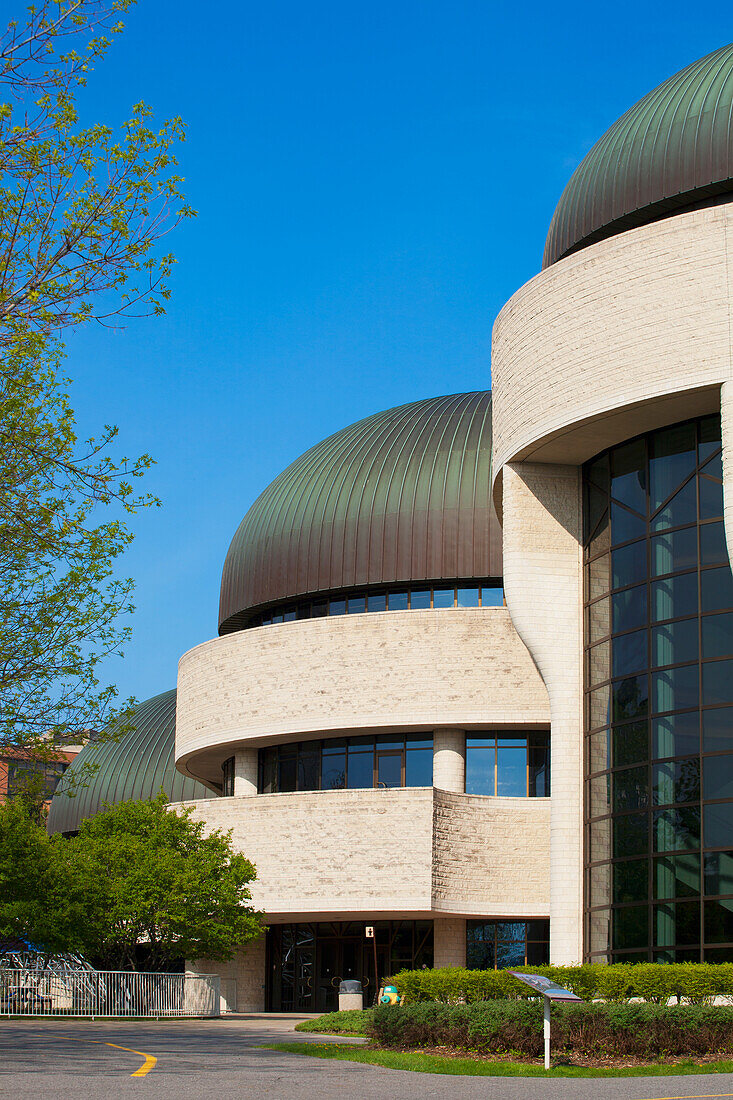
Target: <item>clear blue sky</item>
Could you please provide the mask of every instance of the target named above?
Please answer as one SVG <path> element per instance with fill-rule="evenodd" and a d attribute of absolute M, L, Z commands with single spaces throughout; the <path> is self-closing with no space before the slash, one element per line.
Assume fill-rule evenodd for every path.
<path fill-rule="evenodd" d="M 174 685 L 179 654 L 216 634 L 220 570 L 234 529 L 261 489 L 304 449 L 357 418 L 410 400 L 489 386 L 492 321 L 506 299 L 539 269 L 546 230 L 564 183 L 595 140 L 634 101 L 685 64 L 729 41 L 725 8 L 676 4 L 503 4 L 474 0 L 269 3 L 142 0 L 126 17 L 127 29 L 89 84 L 87 121 L 119 122 L 140 97 L 153 105 L 159 117 L 181 114 L 189 126 L 181 163 L 188 197 L 200 216 L 168 239 L 179 260 L 167 317 L 133 322 L 117 333 L 91 328 L 70 336 L 68 366 L 82 431 L 117 422 L 125 453 L 151 452 L 158 462 L 147 482 L 165 505 L 133 520 L 136 541 L 124 561 L 137 583 L 134 641 L 108 671 L 123 692 L 142 699 Z"/>

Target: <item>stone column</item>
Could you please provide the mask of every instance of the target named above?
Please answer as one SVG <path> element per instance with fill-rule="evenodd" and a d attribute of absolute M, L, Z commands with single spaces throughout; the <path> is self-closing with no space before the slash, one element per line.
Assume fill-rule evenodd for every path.
<path fill-rule="evenodd" d="M 466 920 L 462 918 L 436 918 L 434 922 L 434 964 L 435 968 L 444 967 L 466 967 Z"/>
<path fill-rule="evenodd" d="M 583 961 L 583 797 L 582 548 L 580 473 L 579 467 L 520 462 L 503 467 L 504 578 L 507 603 L 513 624 L 532 655 L 547 688 L 550 704 L 552 757 L 550 851 L 550 958 L 554 964 L 574 964 Z"/>
<path fill-rule="evenodd" d="M 461 793 L 465 792 L 465 734 L 463 730 L 452 728 L 434 729 L 433 786 L 445 791 Z"/>
<path fill-rule="evenodd" d="M 235 753 L 234 762 L 234 797 L 256 796 L 258 792 L 258 750 L 254 748 L 240 749 Z"/>

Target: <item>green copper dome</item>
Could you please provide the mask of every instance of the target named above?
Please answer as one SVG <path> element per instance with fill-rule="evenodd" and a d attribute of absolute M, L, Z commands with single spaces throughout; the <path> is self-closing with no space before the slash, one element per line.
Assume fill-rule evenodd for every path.
<path fill-rule="evenodd" d="M 94 763 L 98 768 L 85 780 L 86 784 L 72 797 L 63 793 L 54 795 L 49 811 L 48 832 L 76 832 L 84 819 L 94 816 L 108 804 L 112 805 L 129 800 L 146 800 L 156 796 L 162 788 L 171 801 L 212 797 L 212 793 L 201 784 L 180 774 L 174 767 L 176 693 L 174 689 L 142 702 L 132 714 L 130 731 L 119 740 L 87 744 L 74 760 L 66 774 L 71 775 L 86 763 Z"/>
<path fill-rule="evenodd" d="M 719 195 L 733 192 L 733 45 L 727 45 L 684 68 L 634 104 L 596 143 L 573 174 L 562 195 L 552 219 L 545 246 L 544 267 L 589 244 L 622 231 L 646 223 L 682 207 Z"/>
<path fill-rule="evenodd" d="M 314 446 L 279 475 L 252 505 L 235 534 L 223 568 L 220 605 L 220 634 L 245 627 L 254 609 L 296 597 L 353 588 L 448 579 L 501 578 L 501 532 L 490 496 L 491 430 L 491 393 L 480 391 L 413 402 L 363 419 Z"/>

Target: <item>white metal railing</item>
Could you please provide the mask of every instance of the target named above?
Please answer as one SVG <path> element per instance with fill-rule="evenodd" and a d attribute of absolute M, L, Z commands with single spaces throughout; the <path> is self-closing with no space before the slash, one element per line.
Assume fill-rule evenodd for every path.
<path fill-rule="evenodd" d="M 220 977 L 216 975 L 196 975 L 176 973 L 147 973 L 115 971 L 60 972 L 56 970 L 25 970 L 0 968 L 0 1015 L 129 1016 L 160 1017 L 193 1016 L 215 1017 L 220 1015 Z"/>

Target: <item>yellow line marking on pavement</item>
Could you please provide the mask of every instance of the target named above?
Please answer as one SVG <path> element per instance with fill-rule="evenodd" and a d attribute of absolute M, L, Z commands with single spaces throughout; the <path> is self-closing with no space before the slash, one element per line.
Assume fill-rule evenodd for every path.
<path fill-rule="evenodd" d="M 144 1064 L 129 1076 L 136 1077 L 144 1077 L 154 1068 L 157 1063 L 158 1059 L 154 1056 L 150 1054 L 109 1042 L 82 1038 L 56 1035 L 56 1038 L 83 1043 L 92 1043 L 98 1045 L 104 1045 L 136 1054 L 144 1059 Z"/>
<path fill-rule="evenodd" d="M 733 1097 L 733 1093 L 727 1093 L 725 1094 L 687 1094 L 683 1096 L 651 1098 L 647 1100 L 711 1100 L 712 1097 L 716 1100 L 719 1098 Z"/>
<path fill-rule="evenodd" d="M 131 1048 L 122 1047 L 117 1044 L 107 1042 L 105 1045 L 130 1052 L 134 1053 L 145 1059 L 144 1064 L 131 1074 L 132 1077 L 144 1077 L 154 1068 L 157 1063 L 157 1057 Z"/>

